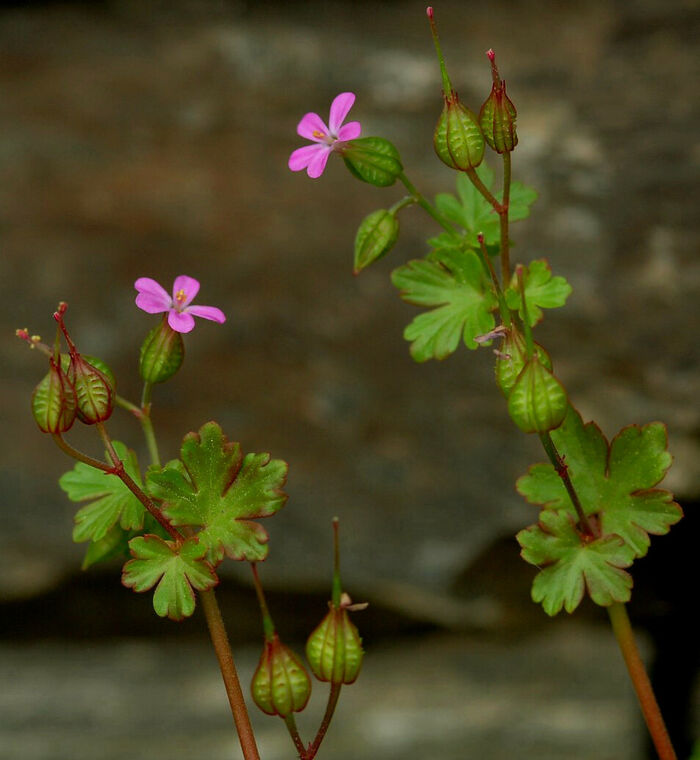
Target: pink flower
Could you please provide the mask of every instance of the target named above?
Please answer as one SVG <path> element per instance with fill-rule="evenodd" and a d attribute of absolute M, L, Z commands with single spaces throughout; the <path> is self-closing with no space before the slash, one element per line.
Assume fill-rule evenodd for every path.
<path fill-rule="evenodd" d="M 136 280 L 135 287 L 138 292 L 136 299 L 136 305 L 144 311 L 151 314 L 168 312 L 168 323 L 173 330 L 182 333 L 189 333 L 194 327 L 194 316 L 200 317 L 220 323 L 224 323 L 226 318 L 222 311 L 215 307 L 190 305 L 200 288 L 200 283 L 195 279 L 181 274 L 174 281 L 172 298 L 161 285 L 151 278 L 143 277 Z"/>
<path fill-rule="evenodd" d="M 293 171 L 298 171 L 306 169 L 309 177 L 316 178 L 321 176 L 325 168 L 329 156 L 337 147 L 338 142 L 347 141 L 359 137 L 361 130 L 360 122 L 352 122 L 342 125 L 355 100 L 354 93 L 346 92 L 338 95 L 333 101 L 330 108 L 329 127 L 324 123 L 317 113 L 306 113 L 297 126 L 297 133 L 316 144 L 299 148 L 292 153 L 289 159 L 288 166 Z"/>

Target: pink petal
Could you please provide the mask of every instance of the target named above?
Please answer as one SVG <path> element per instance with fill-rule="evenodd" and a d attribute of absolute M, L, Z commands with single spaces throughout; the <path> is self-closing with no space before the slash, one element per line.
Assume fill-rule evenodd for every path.
<path fill-rule="evenodd" d="M 168 318 L 168 322 L 171 328 L 176 331 L 182 333 L 188 333 L 194 328 L 195 322 L 193 317 L 190 313 L 184 312 L 179 312 L 173 309 L 169 313 Z"/>
<path fill-rule="evenodd" d="M 338 140 L 344 141 L 356 139 L 361 135 L 361 123 L 356 121 L 354 122 L 350 122 L 342 126 L 338 132 Z"/>
<path fill-rule="evenodd" d="M 309 163 L 307 170 L 307 173 L 310 178 L 316 178 L 320 177 L 325 169 L 328 158 L 332 150 L 330 146 L 318 146 L 323 149 L 317 151 L 316 154 Z"/>
<path fill-rule="evenodd" d="M 330 110 L 329 125 L 332 136 L 338 136 L 339 130 L 349 111 L 352 107 L 355 101 L 355 94 L 351 92 L 345 92 L 338 95 L 333 101 Z"/>
<path fill-rule="evenodd" d="M 139 292 L 136 298 L 136 305 L 141 309 L 149 313 L 159 313 L 168 310 L 172 305 L 172 301 L 170 295 L 154 279 L 143 277 L 136 280 L 135 287 Z"/>
<path fill-rule="evenodd" d="M 317 142 L 323 141 L 323 136 L 328 135 L 329 129 L 317 113 L 307 113 L 301 119 L 297 127 L 297 133 L 304 138 Z M 321 133 L 321 136 L 314 134 L 314 132 Z"/>
<path fill-rule="evenodd" d="M 222 324 L 226 321 L 226 317 L 222 311 L 216 307 L 195 305 L 187 308 L 186 313 Z"/>
<path fill-rule="evenodd" d="M 175 278 L 173 285 L 173 302 L 181 309 L 189 305 L 197 294 L 200 288 L 200 282 L 193 278 L 185 275 L 181 275 Z M 176 300 L 176 295 L 181 289 L 185 295 L 184 300 L 180 301 Z"/>
<path fill-rule="evenodd" d="M 299 171 L 305 169 L 309 164 L 318 151 L 326 151 L 326 145 L 314 144 L 297 149 L 291 154 L 288 163 L 289 169 L 293 171 Z"/>

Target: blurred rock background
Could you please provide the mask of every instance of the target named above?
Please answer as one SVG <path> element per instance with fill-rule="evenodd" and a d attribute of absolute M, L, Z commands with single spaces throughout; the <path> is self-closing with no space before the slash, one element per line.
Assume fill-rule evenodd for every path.
<path fill-rule="evenodd" d="M 400 302 L 388 279 L 392 267 L 422 253 L 432 225 L 414 208 L 402 216 L 402 241 L 388 258 L 354 279 L 351 241 L 363 215 L 402 196 L 400 189 L 374 189 L 353 180 L 336 160 L 317 182 L 286 170 L 298 119 L 309 109 L 325 115 L 333 96 L 344 89 L 358 93 L 352 118 L 398 145 L 411 180 L 428 195 L 453 188 L 454 177 L 433 155 L 430 137 L 441 106 L 438 71 L 421 2 L 265 2 L 96 0 L 82 3 L 13 3 L 0 8 L 0 235 L 2 419 L 0 573 L 1 671 L 6 703 L 0 718 L 1 760 L 92 757 L 106 730 L 94 712 L 95 734 L 86 737 L 57 706 L 70 703 L 100 706 L 129 723 L 128 703 L 142 673 L 149 681 L 145 704 L 173 700 L 164 677 L 175 655 L 147 636 L 164 633 L 209 667 L 211 703 L 221 710 L 218 676 L 200 639 L 201 620 L 180 627 L 151 620 L 150 601 L 121 589 L 114 575 L 78 576 L 83 547 L 70 542 L 73 509 L 55 484 L 69 464 L 31 421 L 27 397 L 44 370 L 12 335 L 17 326 L 50 337 L 56 301 L 68 300 L 70 324 L 81 348 L 110 362 L 126 397 L 138 398 L 137 350 L 153 319 L 133 307 L 133 280 L 145 274 L 168 285 L 181 272 L 202 280 L 201 302 L 222 307 L 229 317 L 224 327 L 202 322 L 187 339 L 187 361 L 175 379 L 155 392 L 155 419 L 164 455 L 175 456 L 182 436 L 213 417 L 248 451 L 268 450 L 290 462 L 288 507 L 267 523 L 272 552 L 262 571 L 294 636 L 302 637 L 322 608 L 330 560 L 330 518 L 341 516 L 345 581 L 355 597 L 372 601 L 366 629 L 380 657 L 354 690 L 387 706 L 348 706 L 332 758 L 505 756 L 638 758 L 644 742 L 614 642 L 591 621 L 549 625 L 526 597 L 532 573 L 505 538 L 533 520 L 534 512 L 514 493 L 513 480 L 542 455 L 533 440 L 516 435 L 492 382 L 492 355 L 461 351 L 442 364 L 414 365 L 400 333 L 417 310 Z M 686 504 L 699 497 L 698 215 L 698 1 L 692 0 L 620 2 L 447 2 L 435 6 L 450 73 L 464 101 L 477 109 L 491 87 L 485 49 L 493 47 L 520 117 L 513 175 L 541 193 L 531 218 L 514 226 L 515 257 L 546 257 L 575 287 L 566 309 L 550 313 L 538 331 L 575 403 L 610 436 L 627 423 L 665 420 L 675 463 L 666 482 Z M 229 566 L 230 620 L 241 646 L 258 636 L 246 569 Z M 234 750 L 224 712 L 212 725 L 211 757 L 229 757 Z M 163 756 L 142 738 L 103 750 L 104 758 Z M 110 431 L 145 455 L 136 426 L 116 414 Z M 291 756 L 280 727 L 272 724 L 266 758 Z M 105 676 L 110 661 L 118 674 L 110 697 L 78 673 Z M 172 718 L 173 758 L 205 754 L 177 738 L 182 719 Z M 549 727 L 536 714 L 555 692 L 563 705 Z M 522 721 L 504 733 L 502 717 L 522 708 L 524 693 L 531 702 Z M 426 698 L 440 688 L 424 730 L 414 730 Z M 558 668 L 546 684 L 535 664 L 548 661 Z M 205 677 L 185 663 L 175 680 Z M 99 451 L 90 435 L 75 434 L 80 445 Z M 81 633 L 91 648 L 62 643 Z M 586 668 L 596 670 L 606 687 L 588 681 Z M 423 663 L 411 679 L 409 653 Z"/>

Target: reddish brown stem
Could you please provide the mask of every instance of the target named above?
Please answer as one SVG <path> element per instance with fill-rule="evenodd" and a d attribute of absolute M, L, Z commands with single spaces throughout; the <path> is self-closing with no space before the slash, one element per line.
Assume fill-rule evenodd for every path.
<path fill-rule="evenodd" d="M 320 726 L 313 742 L 309 747 L 306 755 L 305 760 L 312 760 L 314 759 L 330 725 L 339 697 L 342 685 L 341 683 L 331 683 L 329 695 L 326 710 Z"/>
<path fill-rule="evenodd" d="M 200 598 L 214 648 L 216 653 L 243 755 L 246 760 L 260 760 L 259 754 L 236 669 L 230 645 L 219 606 L 215 596 L 213 590 L 200 592 Z"/>
<path fill-rule="evenodd" d="M 111 440 L 102 422 L 95 425 L 106 447 L 114 466 L 108 470 L 116 474 L 149 512 L 175 541 L 179 543 L 184 539 L 183 535 L 170 523 L 157 506 L 127 473 L 112 444 Z"/>
<path fill-rule="evenodd" d="M 625 606 L 619 603 L 615 603 L 608 608 L 609 617 L 622 654 L 637 695 L 644 718 L 660 760 L 676 760 L 676 754 L 673 747 L 650 682 L 636 644 L 633 632 Z"/>

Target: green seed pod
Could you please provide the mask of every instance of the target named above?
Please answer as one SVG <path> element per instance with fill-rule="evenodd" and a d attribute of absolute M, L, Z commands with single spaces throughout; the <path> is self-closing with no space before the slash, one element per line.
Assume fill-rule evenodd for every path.
<path fill-rule="evenodd" d="M 527 357 L 525 337 L 517 330 L 513 328 L 507 332 L 496 362 L 495 369 L 496 382 L 504 396 L 508 398 L 511 390 L 523 368 Z M 535 342 L 535 354 L 547 370 L 552 371 L 552 364 L 551 359 L 545 349 Z"/>
<path fill-rule="evenodd" d="M 322 681 L 329 681 L 336 684 L 352 684 L 358 676 L 361 667 L 363 656 L 362 641 L 355 625 L 350 621 L 345 607 L 331 604 L 329 611 L 320 624 L 311 634 L 306 645 L 306 657 L 315 676 Z"/>
<path fill-rule="evenodd" d="M 568 402 L 566 392 L 562 385 L 536 356 L 527 361 L 510 392 L 508 399 L 508 411 L 515 424 L 525 433 L 545 433 L 558 427 L 563 421 L 566 414 Z"/>
<path fill-rule="evenodd" d="M 36 387 L 33 393 L 31 403 L 33 416 L 39 427 L 43 432 L 55 434 L 64 432 L 72 428 L 76 415 L 76 398 L 74 388 L 61 366 L 60 362 L 51 359 L 49 372 Z"/>
<path fill-rule="evenodd" d="M 392 185 L 401 174 L 403 169 L 398 151 L 392 143 L 382 137 L 367 137 L 349 141 L 338 150 L 350 172 L 357 178 L 372 185 L 383 187 Z"/>
<path fill-rule="evenodd" d="M 434 146 L 437 156 L 448 166 L 454 169 L 466 171 L 475 168 L 481 163 L 484 153 L 484 138 L 475 114 L 460 102 L 456 93 L 453 91 L 445 97 L 445 104 L 434 133 Z"/>
<path fill-rule="evenodd" d="M 88 357 L 75 353 L 70 356 L 70 361 L 67 374 L 75 389 L 78 419 L 85 424 L 93 424 L 107 420 L 111 416 L 114 406 L 115 388 L 114 375 L 104 362 L 93 357 Z"/>
<path fill-rule="evenodd" d="M 180 333 L 169 327 L 166 317 L 148 333 L 141 347 L 140 352 L 139 372 L 144 381 L 150 383 L 162 383 L 172 377 L 179 369 L 184 359 L 184 344 Z"/>
<path fill-rule="evenodd" d="M 495 61 L 495 54 L 492 50 L 488 50 L 487 55 L 491 62 L 493 83 L 491 93 L 480 109 L 479 122 L 486 141 L 492 149 L 501 154 L 512 151 L 518 142 L 516 127 L 517 110 L 506 94 L 506 82 L 501 80 Z"/>
<path fill-rule="evenodd" d="M 380 209 L 371 213 L 361 222 L 356 235 L 354 247 L 354 273 L 357 274 L 372 263 L 385 255 L 396 243 L 399 233 L 399 222 L 396 215 L 384 209 Z"/>
<path fill-rule="evenodd" d="M 284 718 L 293 713 L 304 709 L 308 701 L 311 690 L 311 682 L 308 673 L 298 658 L 289 648 L 282 644 L 276 633 L 270 639 L 265 641 L 263 653 L 253 677 L 251 686 L 252 696 L 257 706 L 268 715 L 278 715 Z"/>

